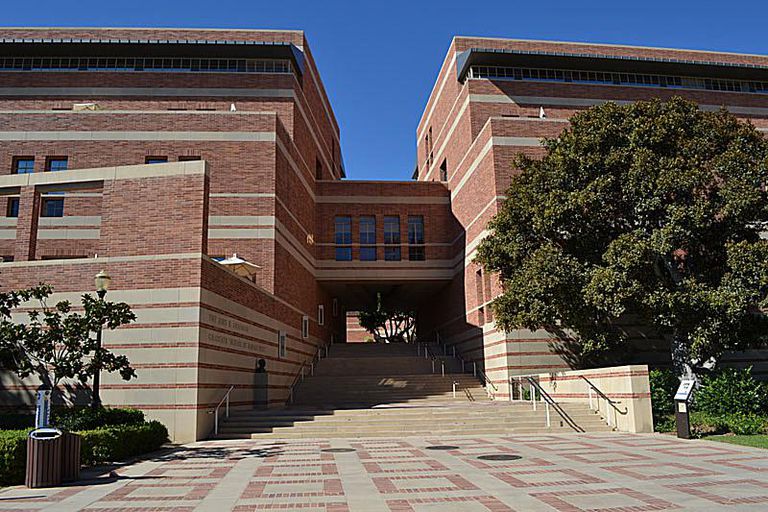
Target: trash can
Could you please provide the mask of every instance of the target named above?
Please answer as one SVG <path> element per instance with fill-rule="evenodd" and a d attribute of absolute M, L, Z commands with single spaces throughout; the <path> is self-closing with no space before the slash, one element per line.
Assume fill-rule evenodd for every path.
<path fill-rule="evenodd" d="M 27 442 L 27 455 L 25 485 L 29 488 L 37 488 L 59 486 L 62 482 L 62 432 L 54 428 L 39 428 L 30 432 Z"/>
<path fill-rule="evenodd" d="M 61 476 L 63 482 L 70 482 L 79 480 L 81 463 L 81 437 L 75 433 L 65 432 L 62 435 L 62 455 Z"/>

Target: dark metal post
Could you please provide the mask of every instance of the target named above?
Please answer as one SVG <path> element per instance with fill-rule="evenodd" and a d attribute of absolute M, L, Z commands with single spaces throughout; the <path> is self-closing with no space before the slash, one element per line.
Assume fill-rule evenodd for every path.
<path fill-rule="evenodd" d="M 678 438 L 687 439 L 691 439 L 690 425 L 688 409 L 688 404 L 686 400 L 675 400 L 675 415 L 677 435 Z"/>
<path fill-rule="evenodd" d="M 100 365 L 97 359 L 97 365 L 93 376 L 92 397 L 91 408 L 96 409 L 102 407 L 102 404 L 100 396 Z M 97 346 L 95 357 L 99 358 L 102 345 L 102 324 L 100 323 L 96 338 Z M 103 303 L 107 290 L 98 290 L 97 295 Z"/>

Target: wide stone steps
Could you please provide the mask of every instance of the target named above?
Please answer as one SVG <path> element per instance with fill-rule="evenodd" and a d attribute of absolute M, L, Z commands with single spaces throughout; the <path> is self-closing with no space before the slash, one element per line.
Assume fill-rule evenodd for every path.
<path fill-rule="evenodd" d="M 419 435 L 451 435 L 507 433 L 574 432 L 573 424 L 586 431 L 610 431 L 601 417 L 585 408 L 570 405 L 562 408 L 570 421 L 566 421 L 554 411 L 550 411 L 550 427 L 546 427 L 546 413 L 542 406 L 533 411 L 530 404 L 511 404 L 489 403 L 485 405 L 461 404 L 402 407 L 392 406 L 376 408 L 327 410 L 294 408 L 271 411 L 248 411 L 236 412 L 224 424 L 219 437 L 271 437 L 275 438 L 372 437 Z"/>
<path fill-rule="evenodd" d="M 293 404 L 280 409 L 260 410 L 236 410 L 220 423 L 219 438 L 270 438 L 275 439 L 324 438 L 400 437 L 426 434 L 439 436 L 555 432 L 572 432 L 577 424 L 577 430 L 592 431 L 610 431 L 604 420 L 584 406 L 562 405 L 567 421 L 554 411 L 550 410 L 550 427 L 546 427 L 546 412 L 542 403 L 535 412 L 529 402 L 507 402 L 491 401 L 478 379 L 470 374 L 456 373 L 455 360 L 434 361 L 416 353 L 415 347 L 401 344 L 332 345 L 328 357 L 321 360 L 295 389 Z M 447 374 L 441 374 L 443 365 Z"/>

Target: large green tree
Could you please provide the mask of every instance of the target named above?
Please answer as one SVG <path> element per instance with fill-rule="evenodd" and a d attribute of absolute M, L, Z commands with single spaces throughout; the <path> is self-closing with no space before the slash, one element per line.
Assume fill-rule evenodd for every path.
<path fill-rule="evenodd" d="M 361 326 L 372 335 L 376 342 L 401 342 L 412 343 L 416 341 L 415 312 L 387 306 L 383 302 L 381 296 L 378 292 L 376 304 L 359 312 L 358 319 Z"/>
<path fill-rule="evenodd" d="M 53 287 L 42 284 L 31 288 L 0 293 L 0 369 L 15 373 L 20 379 L 34 375 L 47 387 L 55 392 L 59 384 L 65 379 L 76 379 L 84 384 L 98 371 L 118 372 L 125 381 L 136 376 L 126 356 L 116 354 L 97 343 L 97 333 L 102 329 L 112 330 L 135 320 L 135 315 L 127 304 L 104 301 L 88 294 L 81 296 L 81 312 L 74 311 L 71 302 L 61 300 L 51 307 L 47 302 L 53 292 Z M 12 317 L 13 312 L 22 306 L 26 307 L 27 320 Z"/>
<path fill-rule="evenodd" d="M 543 328 L 569 335 L 582 361 L 590 361 L 603 352 L 621 347 L 628 339 L 619 319 L 629 314 L 654 327 L 671 341 L 673 362 L 679 375 L 688 374 L 725 352 L 767 342 L 766 319 L 760 312 L 768 306 L 768 242 L 759 236 L 768 226 L 768 142 L 752 124 L 740 121 L 725 111 L 705 112 L 692 103 L 676 97 L 668 102 L 653 101 L 622 105 L 608 103 L 576 114 L 559 137 L 544 141 L 545 155 L 539 159 L 520 156 L 515 165 L 522 171 L 513 177 L 504 202 L 489 226 L 491 234 L 481 243 L 476 260 L 490 271 L 499 272 L 504 292 L 491 304 L 501 328 Z"/>

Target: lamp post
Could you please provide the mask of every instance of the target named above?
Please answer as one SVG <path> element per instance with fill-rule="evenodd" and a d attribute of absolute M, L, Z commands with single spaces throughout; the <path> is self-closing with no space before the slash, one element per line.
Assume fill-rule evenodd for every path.
<path fill-rule="evenodd" d="M 95 355 L 97 362 L 93 378 L 92 397 L 91 407 L 94 409 L 101 407 L 100 390 L 100 364 L 98 359 L 100 356 L 102 341 L 102 324 L 100 322 L 96 340 L 97 346 Z M 97 294 L 100 300 L 103 301 L 111 282 L 111 277 L 103 270 L 96 275 L 94 280 Z"/>

